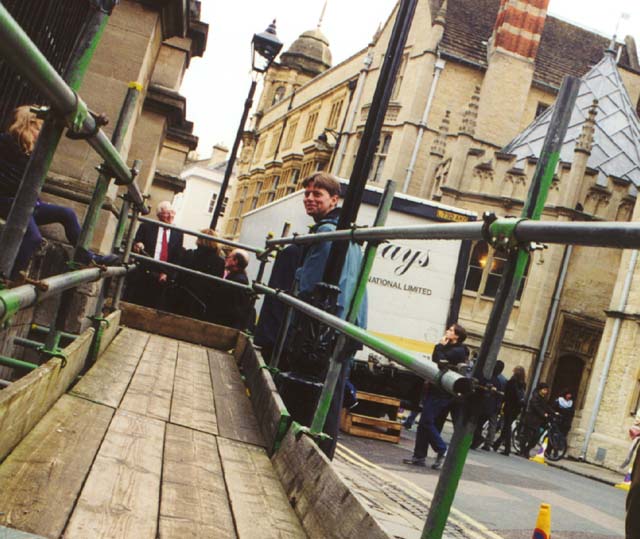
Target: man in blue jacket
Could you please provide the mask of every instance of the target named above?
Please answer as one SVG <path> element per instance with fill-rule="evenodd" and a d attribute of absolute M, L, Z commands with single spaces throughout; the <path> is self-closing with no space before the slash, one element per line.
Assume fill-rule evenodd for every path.
<path fill-rule="evenodd" d="M 311 233 L 333 232 L 337 226 L 340 210 L 337 206 L 340 194 L 340 184 L 334 176 L 325 172 L 317 172 L 306 178 L 302 183 L 304 190 L 304 207 L 307 215 L 313 218 L 314 223 L 310 228 Z M 302 254 L 302 263 L 295 274 L 298 284 L 298 297 L 311 304 L 313 295 L 317 284 L 322 281 L 331 248 L 331 242 L 319 242 L 304 247 Z M 336 316 L 346 320 L 356 288 L 362 260 L 362 254 L 359 244 L 351 242 L 349 246 L 338 285 L 340 290 L 337 301 Z M 327 455 L 332 458 L 338 432 L 340 411 L 342 407 L 344 390 L 348 376 L 350 360 L 343 363 L 342 373 L 336 386 L 334 396 L 324 430 L 333 439 L 328 443 L 320 444 Z M 328 365 L 325 358 L 316 364 L 302 356 L 303 365 L 298 368 L 292 361 L 291 369 L 317 383 L 319 388 L 324 379 Z M 315 410 L 315 402 L 301 402 L 299 396 L 288 401 L 284 393 L 285 403 L 296 420 L 301 421 Z M 366 329 L 366 319 L 367 307 L 366 296 L 359 309 L 356 324 Z M 301 344 L 301 335 L 295 335 L 290 342 L 290 347 L 299 356 L 304 355 Z M 358 347 L 351 342 L 347 342 L 345 356 L 352 354 Z"/>

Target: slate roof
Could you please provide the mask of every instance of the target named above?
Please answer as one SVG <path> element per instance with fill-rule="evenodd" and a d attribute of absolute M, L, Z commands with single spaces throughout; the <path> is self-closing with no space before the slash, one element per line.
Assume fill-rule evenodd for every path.
<path fill-rule="evenodd" d="M 605 37 L 552 16 L 547 15 L 535 64 L 534 81 L 559 88 L 564 75 L 582 76 L 599 60 L 610 41 Z M 442 52 L 451 54 L 483 67 L 487 66 L 486 53 L 486 43 L 490 38 L 499 7 L 499 0 L 448 0 L 447 5 L 445 29 L 441 45 Z M 623 48 L 619 65 L 630 68 L 629 58 L 626 48 L 623 44 Z M 431 0 L 432 12 L 435 18 L 437 4 L 436 0 Z"/>
<path fill-rule="evenodd" d="M 597 184 L 605 186 L 609 176 L 629 181 L 636 187 L 640 186 L 640 120 L 632 105 L 617 68 L 613 52 L 607 52 L 598 64 L 582 77 L 576 104 L 572 113 L 567 133 L 560 155 L 561 161 L 572 162 L 575 145 L 594 99 L 598 99 L 598 110 L 595 119 L 594 144 L 587 165 L 599 171 Z M 539 157 L 555 103 L 535 120 L 519 135 L 502 150 L 506 153 L 516 154 L 516 166 L 521 166 L 526 158 L 532 156 Z"/>

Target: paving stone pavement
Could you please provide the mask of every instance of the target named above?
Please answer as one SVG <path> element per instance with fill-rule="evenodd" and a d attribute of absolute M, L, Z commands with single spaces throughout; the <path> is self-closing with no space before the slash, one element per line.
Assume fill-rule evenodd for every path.
<path fill-rule="evenodd" d="M 431 495 L 417 486 L 392 475 L 387 471 L 361 458 L 358 454 L 339 444 L 333 462 L 336 469 L 345 480 L 356 495 L 388 533 L 392 537 L 400 539 L 419 539 L 428 513 Z M 448 521 L 443 538 L 448 539 L 504 539 L 501 536 L 453 509 Z"/>

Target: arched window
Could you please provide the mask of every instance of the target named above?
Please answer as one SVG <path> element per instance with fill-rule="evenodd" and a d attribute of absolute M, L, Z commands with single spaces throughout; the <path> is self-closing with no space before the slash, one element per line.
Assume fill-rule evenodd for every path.
<path fill-rule="evenodd" d="M 283 99 L 286 90 L 285 86 L 281 85 L 276 88 L 272 101 L 272 105 L 274 105 Z"/>

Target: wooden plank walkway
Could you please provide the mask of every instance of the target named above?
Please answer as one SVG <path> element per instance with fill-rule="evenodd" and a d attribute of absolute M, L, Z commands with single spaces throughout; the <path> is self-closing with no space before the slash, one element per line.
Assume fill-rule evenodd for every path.
<path fill-rule="evenodd" d="M 236 539 L 307 538 L 267 455 L 262 437 L 233 355 L 176 340 L 126 328 L 122 329 L 95 365 L 67 394 L 62 396 L 24 440 L 0 463 L 0 525 L 40 537 L 74 539 L 138 538 L 142 539 L 225 538 Z"/>

